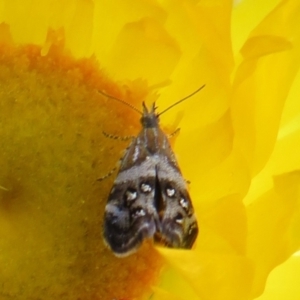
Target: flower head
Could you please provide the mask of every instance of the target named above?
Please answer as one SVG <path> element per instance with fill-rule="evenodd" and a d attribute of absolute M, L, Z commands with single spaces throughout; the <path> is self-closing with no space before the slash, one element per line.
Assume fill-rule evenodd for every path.
<path fill-rule="evenodd" d="M 233 7 L 232 1 L 116 1 L 110 2 L 82 0 L 75 2 L 45 0 L 31 6 L 9 1 L 4 2 L 0 28 L 1 140 L 0 200 L 1 264 L 2 268 L 0 294 L 7 298 L 122 299 L 143 299 L 152 294 L 152 299 L 253 299 L 263 293 L 270 272 L 296 252 L 300 244 L 299 183 L 299 106 L 296 74 L 299 67 L 299 1 L 268 1 L 265 6 L 256 7 L 253 1 L 241 1 Z M 161 117 L 161 127 L 168 132 L 180 125 L 181 133 L 173 146 L 184 175 L 191 182 L 190 189 L 201 232 L 192 250 L 178 250 L 156 247 L 149 241 L 145 241 L 137 253 L 127 258 L 116 258 L 102 243 L 103 211 L 114 177 L 98 183 L 96 179 L 110 172 L 126 145 L 104 138 L 102 131 L 120 135 L 137 134 L 139 118 L 134 111 L 98 93 L 100 89 L 140 108 L 143 100 L 149 103 L 156 101 L 160 111 L 203 85 L 205 89 Z"/>

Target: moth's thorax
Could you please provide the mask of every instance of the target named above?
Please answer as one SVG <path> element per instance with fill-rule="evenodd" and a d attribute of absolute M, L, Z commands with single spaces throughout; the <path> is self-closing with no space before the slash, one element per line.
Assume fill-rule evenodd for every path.
<path fill-rule="evenodd" d="M 145 128 L 157 128 L 159 124 L 159 120 L 158 116 L 154 113 L 150 112 L 151 113 L 144 113 L 140 121 L 144 129 Z"/>
<path fill-rule="evenodd" d="M 151 128 L 157 128 L 159 125 L 159 119 L 158 114 L 155 113 L 156 108 L 154 102 L 151 108 L 151 110 L 148 110 L 148 109 L 143 101 L 143 113 L 141 118 L 140 121 L 144 129 Z"/>

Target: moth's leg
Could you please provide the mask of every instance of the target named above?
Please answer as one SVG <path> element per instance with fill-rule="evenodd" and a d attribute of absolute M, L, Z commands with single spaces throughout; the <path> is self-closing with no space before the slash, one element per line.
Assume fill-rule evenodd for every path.
<path fill-rule="evenodd" d="M 103 176 L 97 179 L 97 181 L 102 181 L 107 178 L 111 176 L 120 166 L 121 163 L 123 159 L 123 156 L 122 159 L 121 157 L 115 167 L 106 174 Z M 127 149 L 129 148 L 128 146 Z"/>
<path fill-rule="evenodd" d="M 173 137 L 179 133 L 180 129 L 181 128 L 177 128 L 175 131 L 167 136 L 169 139 Z"/>
<path fill-rule="evenodd" d="M 107 178 L 111 176 L 117 169 L 117 166 L 115 167 L 105 175 L 97 179 L 97 181 L 102 181 Z"/>
<path fill-rule="evenodd" d="M 135 138 L 134 136 L 126 136 L 122 137 L 109 134 L 103 131 L 102 133 L 104 133 L 102 134 L 108 138 L 110 138 L 116 140 L 126 141 L 131 140 Z"/>

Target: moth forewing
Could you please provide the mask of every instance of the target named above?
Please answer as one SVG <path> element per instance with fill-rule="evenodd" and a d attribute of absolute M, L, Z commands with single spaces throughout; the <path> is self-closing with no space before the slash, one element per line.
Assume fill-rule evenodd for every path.
<path fill-rule="evenodd" d="M 157 166 L 157 177 L 160 188 L 163 212 L 160 213 L 160 219 L 161 229 L 158 240 L 162 240 L 167 246 L 177 248 L 191 248 L 198 234 L 198 227 L 193 207 L 190 196 L 188 192 L 186 181 L 183 178 L 174 156 L 173 151 L 170 155 L 166 155 L 164 160 L 162 160 Z"/>
<path fill-rule="evenodd" d="M 154 203 L 155 195 L 155 188 L 156 174 L 154 169 L 151 169 L 151 164 L 148 159 L 144 160 L 139 157 L 145 153 L 137 143 L 137 139 L 135 139 L 127 150 L 121 163 L 120 169 L 110 193 L 105 210 L 104 223 L 104 239 L 116 256 L 126 256 L 136 251 L 139 247 L 144 239 L 148 238 L 152 238 L 157 229 L 158 218 Z M 133 153 L 140 153 L 137 157 Z M 142 161 L 136 165 L 135 161 Z M 144 177 L 140 174 L 144 171 Z"/>

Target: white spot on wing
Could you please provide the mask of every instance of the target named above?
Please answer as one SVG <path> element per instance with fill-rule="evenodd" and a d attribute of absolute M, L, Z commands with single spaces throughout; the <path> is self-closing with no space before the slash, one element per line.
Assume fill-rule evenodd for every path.
<path fill-rule="evenodd" d="M 137 218 L 138 217 L 142 217 L 146 215 L 146 213 L 144 209 L 141 208 L 137 210 L 132 214 L 132 217 Z"/>
<path fill-rule="evenodd" d="M 175 189 L 173 188 L 167 188 L 166 191 L 168 197 L 173 197 L 175 194 Z"/>
<path fill-rule="evenodd" d="M 125 194 L 126 198 L 127 201 L 131 201 L 136 199 L 137 197 L 137 192 L 135 191 L 131 191 L 127 190 Z"/>
<path fill-rule="evenodd" d="M 188 208 L 188 202 L 185 200 L 187 199 L 181 198 L 179 202 L 182 207 L 184 208 Z"/>
<path fill-rule="evenodd" d="M 142 192 L 147 193 L 151 192 L 152 190 L 151 186 L 150 185 L 146 183 L 142 183 L 141 186 L 141 188 Z"/>
<path fill-rule="evenodd" d="M 175 222 L 179 224 L 182 224 L 183 223 L 183 219 L 176 219 Z"/>
<path fill-rule="evenodd" d="M 139 147 L 135 147 L 133 157 L 133 162 L 137 162 L 136 161 L 139 155 Z"/>

